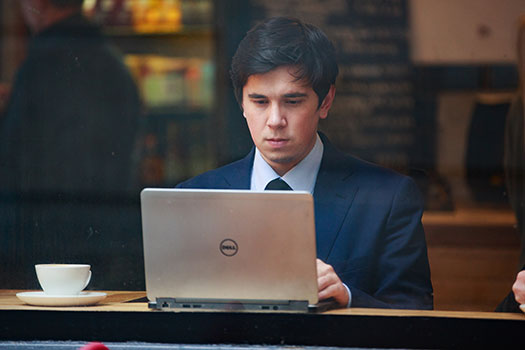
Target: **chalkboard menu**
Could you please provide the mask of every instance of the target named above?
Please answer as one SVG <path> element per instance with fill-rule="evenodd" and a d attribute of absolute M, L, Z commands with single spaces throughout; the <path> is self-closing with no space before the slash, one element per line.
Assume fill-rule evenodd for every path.
<path fill-rule="evenodd" d="M 409 57 L 407 0 L 293 0 L 289 1 L 277 0 L 251 0 L 252 8 L 252 26 L 263 19 L 273 16 L 292 16 L 317 26 L 323 30 L 336 46 L 340 70 L 335 101 L 328 118 L 321 122 L 320 127 L 340 149 L 367 160 L 400 170 L 407 170 L 411 163 L 411 156 L 415 142 L 415 136 L 413 72 Z"/>

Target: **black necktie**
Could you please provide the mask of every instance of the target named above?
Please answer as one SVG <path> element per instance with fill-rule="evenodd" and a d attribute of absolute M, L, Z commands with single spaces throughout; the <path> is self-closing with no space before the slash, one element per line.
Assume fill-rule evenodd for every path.
<path fill-rule="evenodd" d="M 268 183 L 265 188 L 265 190 L 292 190 L 292 189 L 285 181 L 280 178 L 276 178 Z"/>

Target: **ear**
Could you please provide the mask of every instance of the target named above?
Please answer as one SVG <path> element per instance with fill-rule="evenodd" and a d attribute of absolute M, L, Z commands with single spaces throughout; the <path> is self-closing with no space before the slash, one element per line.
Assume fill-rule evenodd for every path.
<path fill-rule="evenodd" d="M 326 119 L 328 115 L 328 113 L 332 105 L 333 101 L 335 97 L 335 85 L 332 84 L 319 109 L 320 109 L 320 119 Z"/>
<path fill-rule="evenodd" d="M 244 108 L 243 103 L 241 103 L 241 110 L 244 118 L 246 119 L 245 109 Z"/>

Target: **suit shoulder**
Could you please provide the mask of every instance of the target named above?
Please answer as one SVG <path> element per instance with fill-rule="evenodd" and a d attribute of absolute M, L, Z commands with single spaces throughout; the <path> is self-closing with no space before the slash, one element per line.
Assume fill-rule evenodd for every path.
<path fill-rule="evenodd" d="M 373 163 L 366 161 L 351 155 L 345 155 L 345 159 L 347 160 L 347 163 L 355 173 L 359 176 L 365 176 L 374 179 L 388 180 L 393 181 L 410 180 L 412 179 L 408 176 L 400 173 L 392 169 Z"/>
<path fill-rule="evenodd" d="M 421 194 L 415 181 L 411 177 L 386 167 L 366 161 L 350 155 L 345 155 L 346 162 L 347 166 L 352 170 L 352 175 L 363 187 L 367 187 L 371 190 L 377 191 L 379 190 L 394 193 L 400 191 L 406 192 L 407 191 L 413 195 L 419 197 Z"/>
<path fill-rule="evenodd" d="M 241 175 L 246 172 L 246 159 L 241 159 L 212 170 L 203 173 L 178 184 L 176 188 L 190 188 L 213 189 L 226 189 L 238 186 L 238 184 L 232 184 L 230 178 L 236 174 Z"/>

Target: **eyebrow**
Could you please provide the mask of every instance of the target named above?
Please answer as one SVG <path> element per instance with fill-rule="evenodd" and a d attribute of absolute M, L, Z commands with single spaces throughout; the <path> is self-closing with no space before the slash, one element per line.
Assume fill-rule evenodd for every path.
<path fill-rule="evenodd" d="M 292 93 L 284 94 L 285 99 L 286 98 L 291 98 L 306 97 L 307 95 L 308 94 L 304 93 L 294 92 L 296 93 Z M 257 99 L 266 98 L 267 96 L 260 94 L 254 93 L 250 93 L 252 94 L 248 94 L 249 99 L 250 98 Z"/>
<path fill-rule="evenodd" d="M 305 97 L 308 95 L 305 93 L 296 92 L 294 93 L 285 94 L 284 97 L 289 98 L 296 98 L 301 97 Z"/>
<path fill-rule="evenodd" d="M 264 95 L 253 93 L 249 94 L 248 95 L 249 98 L 257 99 L 266 98 L 266 96 Z"/>

